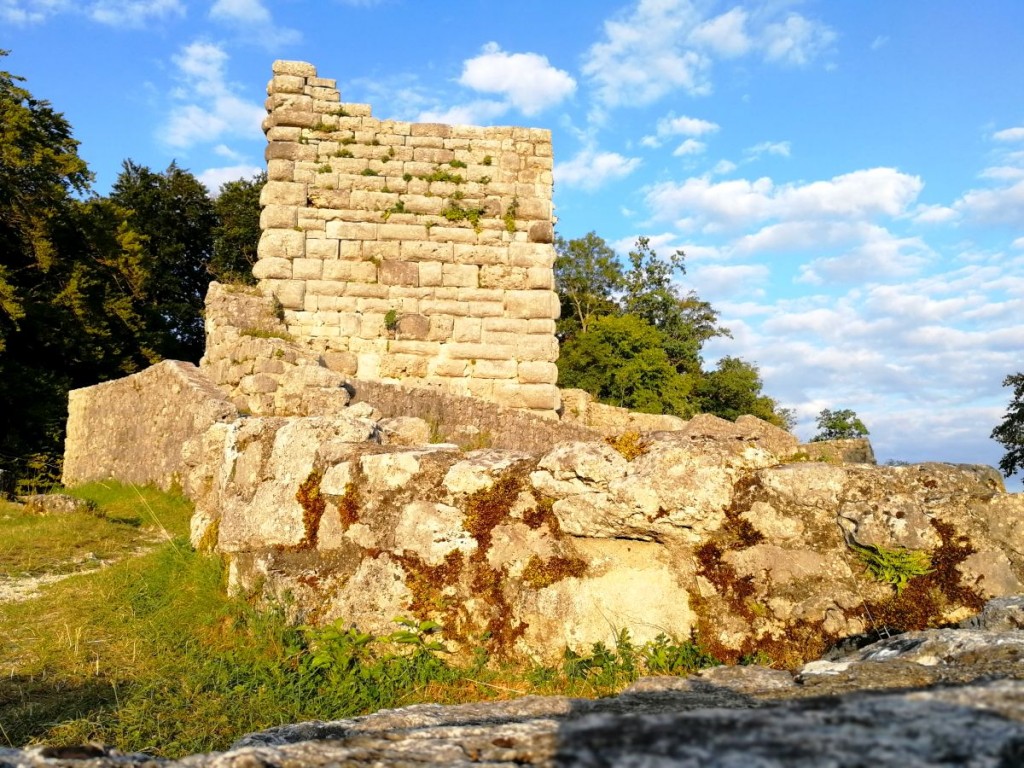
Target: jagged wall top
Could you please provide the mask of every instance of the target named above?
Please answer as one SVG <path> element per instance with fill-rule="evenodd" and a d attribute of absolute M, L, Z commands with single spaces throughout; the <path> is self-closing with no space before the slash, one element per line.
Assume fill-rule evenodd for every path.
<path fill-rule="evenodd" d="M 550 132 L 542 129 L 421 124 L 375 119 L 368 105 L 342 103 L 334 80 L 319 78 L 312 64 L 277 60 L 269 86 L 266 119 L 268 182 L 263 192 L 259 259 L 253 270 L 264 291 L 279 299 L 289 333 L 312 346 L 342 354 L 351 376 L 441 389 L 553 415 L 559 404 L 554 326 L 560 308 L 553 287 L 552 157 Z"/>

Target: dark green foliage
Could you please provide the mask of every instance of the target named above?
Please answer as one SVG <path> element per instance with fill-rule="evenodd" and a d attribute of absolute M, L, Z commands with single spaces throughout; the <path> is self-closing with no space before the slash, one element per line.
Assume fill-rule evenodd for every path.
<path fill-rule="evenodd" d="M 1024 373 L 1016 373 L 1006 377 L 1003 382 L 1003 387 L 1013 387 L 1013 395 L 1001 424 L 992 431 L 991 438 L 1002 444 L 1006 451 L 999 463 L 1000 469 L 1007 478 L 1024 469 Z"/>
<path fill-rule="evenodd" d="M 241 179 L 223 184 L 214 203 L 217 223 L 213 231 L 213 251 L 208 266 L 208 270 L 213 279 L 221 282 L 255 284 L 252 268 L 257 259 L 257 248 L 260 236 L 260 212 L 259 197 L 268 176 L 263 172 L 248 180 Z"/>
<path fill-rule="evenodd" d="M 660 634 L 653 640 L 638 646 L 632 641 L 629 631 L 623 628 L 616 636 L 614 650 L 600 642 L 593 644 L 590 654 L 579 654 L 567 648 L 563 655 L 562 672 L 569 681 L 586 681 L 598 687 L 620 687 L 636 680 L 641 674 L 662 675 L 679 675 L 690 674 L 702 669 L 719 665 L 721 663 L 694 641 L 679 641 Z"/>
<path fill-rule="evenodd" d="M 645 236 L 638 239 L 625 270 L 605 241 L 592 232 L 574 241 L 556 240 L 555 280 L 563 310 L 557 328 L 563 340 L 559 366 L 559 386 L 584 389 L 602 402 L 644 412 L 672 414 L 686 418 L 701 410 L 730 419 L 749 413 L 790 429 L 793 415 L 761 393 L 762 384 L 756 367 L 735 358 L 724 358 L 717 371 L 704 372 L 700 351 L 709 339 L 730 334 L 718 321 L 718 311 L 692 291 L 684 292 L 675 281 L 676 275 L 685 274 L 684 253 L 678 250 L 667 260 L 659 258 Z"/>
<path fill-rule="evenodd" d="M 558 361 L 560 386 L 584 389 L 603 402 L 647 413 L 664 413 L 686 416 L 692 415 L 688 398 L 691 384 L 688 377 L 679 374 L 671 364 L 662 346 L 662 335 L 653 327 L 634 315 L 600 317 L 592 322 L 589 330 L 576 336 L 564 344 Z"/>
<path fill-rule="evenodd" d="M 774 399 L 761 394 L 763 385 L 757 367 L 738 358 L 727 356 L 719 361 L 718 367 L 701 378 L 696 387 L 700 410 L 732 421 L 742 415 L 749 414 L 785 428 L 791 427 L 789 412 L 779 408 Z"/>
<path fill-rule="evenodd" d="M 218 218 L 204 186 L 191 174 L 173 163 L 162 173 L 156 173 L 127 159 L 113 189 L 109 199 L 128 212 L 128 224 L 139 236 L 149 274 L 146 293 L 147 330 L 153 346 L 162 357 L 197 362 L 203 353 L 204 341 L 202 314 L 206 291 L 212 275 L 206 269 L 213 251 L 213 233 Z"/>
<path fill-rule="evenodd" d="M 580 238 L 569 241 L 556 237 L 555 246 L 557 254 L 554 266 L 556 288 L 563 305 L 562 317 L 559 321 L 559 330 L 564 333 L 587 332 L 591 323 L 596 317 L 618 313 L 614 297 L 623 287 L 623 272 L 613 250 L 593 231 Z"/>
<path fill-rule="evenodd" d="M 857 416 L 855 412 L 849 409 L 843 409 L 835 411 L 828 409 L 823 409 L 817 418 L 817 425 L 820 431 L 812 439 L 812 441 L 820 441 L 841 439 L 862 438 L 870 433 L 864 424 Z"/>

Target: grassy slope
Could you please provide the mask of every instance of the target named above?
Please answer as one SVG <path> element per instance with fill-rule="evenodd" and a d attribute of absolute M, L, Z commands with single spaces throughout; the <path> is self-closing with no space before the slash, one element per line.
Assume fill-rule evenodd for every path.
<path fill-rule="evenodd" d="M 333 719 L 422 701 L 455 702 L 531 693 L 593 696 L 614 692 L 643 671 L 680 672 L 712 662 L 689 643 L 634 648 L 625 637 L 614 651 L 597 645 L 589 656 L 568 656 L 563 668 L 508 668 L 479 659 L 467 668 L 453 668 L 429 648 L 429 631 L 405 633 L 403 645 L 370 638 L 353 630 L 290 628 L 275 612 L 257 612 L 242 600 L 225 595 L 223 565 L 217 557 L 193 552 L 186 542 L 190 507 L 182 499 L 153 490 L 104 484 L 77 489 L 74 493 L 96 501 L 98 513 L 30 520 L 9 505 L 0 509 L 0 541 L 22 543 L 0 549 L 0 573 L 59 572 L 84 551 L 119 557 L 145 544 L 151 548 L 144 556 L 126 557 L 96 572 L 73 576 L 49 588 L 36 600 L 0 605 L 0 743 L 18 746 L 36 742 L 67 744 L 101 741 L 127 751 L 142 751 L 170 757 L 223 748 L 246 732 L 305 719 Z"/>

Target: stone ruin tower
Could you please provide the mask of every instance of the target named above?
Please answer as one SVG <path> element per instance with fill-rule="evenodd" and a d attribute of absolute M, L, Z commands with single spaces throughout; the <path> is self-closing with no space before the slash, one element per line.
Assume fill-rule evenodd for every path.
<path fill-rule="evenodd" d="M 331 367 L 355 378 L 433 388 L 555 417 L 560 404 L 556 364 L 558 345 L 554 333 L 560 305 L 553 287 L 552 147 L 549 130 L 514 127 L 480 127 L 409 123 L 373 118 L 369 105 L 342 103 L 335 80 L 319 78 L 313 64 L 277 60 L 268 89 L 266 130 L 268 179 L 262 195 L 261 238 L 254 273 L 263 292 L 277 298 L 289 333 L 297 340 L 331 357 Z"/>

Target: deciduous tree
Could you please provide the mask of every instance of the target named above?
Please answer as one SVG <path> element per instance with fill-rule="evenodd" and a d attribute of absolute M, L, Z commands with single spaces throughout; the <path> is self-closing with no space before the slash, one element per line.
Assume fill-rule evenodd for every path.
<path fill-rule="evenodd" d="M 1013 394 L 1002 423 L 992 431 L 991 437 L 1002 445 L 1006 451 L 999 463 L 1000 469 L 1007 478 L 1024 469 L 1024 372 L 1006 376 L 1002 386 L 1013 388 Z"/>
<path fill-rule="evenodd" d="M 866 436 L 870 433 L 867 428 L 854 411 L 847 409 L 833 411 L 829 409 L 823 409 L 817 418 L 817 425 L 820 431 L 811 440 L 818 441 L 858 438 Z"/>

